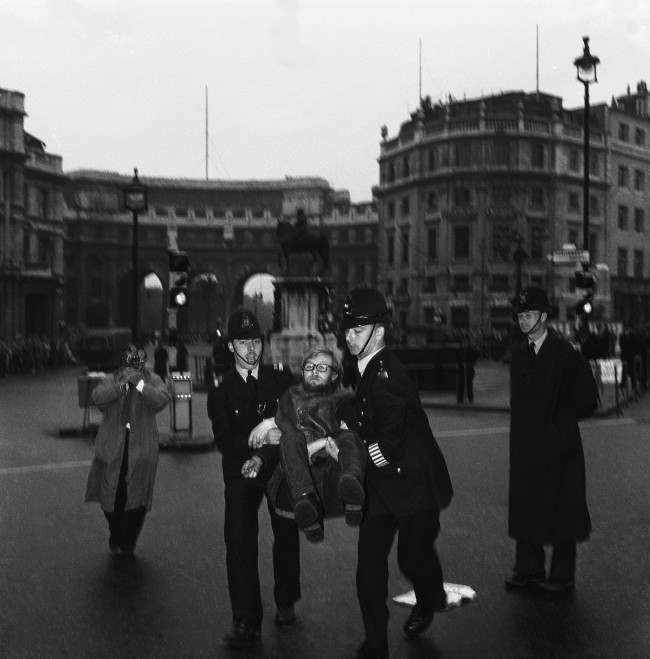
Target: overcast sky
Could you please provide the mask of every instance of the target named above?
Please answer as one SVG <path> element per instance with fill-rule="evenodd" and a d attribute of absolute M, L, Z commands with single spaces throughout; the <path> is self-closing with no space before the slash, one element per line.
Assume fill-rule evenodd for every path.
<path fill-rule="evenodd" d="M 335 188 L 348 188 L 354 201 L 368 200 L 376 180 L 381 124 L 393 135 L 418 103 L 418 39 L 422 39 L 422 92 L 433 99 L 470 97 L 510 90 L 535 91 L 536 23 L 540 34 L 540 90 L 562 96 L 566 107 L 582 105 L 583 88 L 576 80 L 572 60 L 582 53 L 582 35 L 590 35 L 592 52 L 601 58 L 599 84 L 592 88 L 592 102 L 608 101 L 642 78 L 650 82 L 650 1 L 641 0 L 232 0 L 0 0 L 0 87 L 26 93 L 26 129 L 45 141 L 48 150 L 63 156 L 64 169 L 93 168 L 128 173 L 137 165 L 141 174 L 195 178 L 205 177 L 205 86 L 209 88 L 209 178 L 240 179 L 316 175 L 326 178 Z"/>

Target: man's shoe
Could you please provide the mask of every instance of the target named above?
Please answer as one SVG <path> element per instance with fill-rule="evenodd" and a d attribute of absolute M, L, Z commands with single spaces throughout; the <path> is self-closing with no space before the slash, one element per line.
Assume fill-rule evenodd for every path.
<path fill-rule="evenodd" d="M 304 531 L 305 537 L 309 542 L 314 543 L 318 543 L 324 541 L 324 527 L 322 522 L 319 521 L 302 530 Z"/>
<path fill-rule="evenodd" d="M 420 607 L 416 604 L 403 626 L 403 631 L 408 638 L 414 638 L 426 630 L 431 624 L 433 620 L 434 614 L 433 610 Z"/>
<path fill-rule="evenodd" d="M 350 474 L 343 474 L 339 480 L 338 491 L 340 497 L 344 504 L 345 516 L 346 523 L 351 526 L 357 526 L 361 523 L 363 515 L 363 505 L 365 501 L 365 492 L 362 484 L 357 478 Z"/>
<path fill-rule="evenodd" d="M 527 575 L 521 575 L 515 572 L 514 572 L 509 576 L 505 578 L 505 586 L 507 590 L 516 589 L 525 589 L 531 587 L 535 587 L 544 582 L 546 576 L 542 573 Z"/>
<path fill-rule="evenodd" d="M 293 604 L 286 606 L 281 606 L 277 608 L 275 619 L 275 624 L 278 626 L 287 626 L 294 625 L 297 620 Z"/>
<path fill-rule="evenodd" d="M 317 496 L 312 490 L 301 495 L 294 507 L 295 522 L 300 530 L 305 530 L 321 520 L 320 509 L 320 503 Z"/>
<path fill-rule="evenodd" d="M 576 585 L 573 580 L 549 580 L 540 581 L 536 586 L 546 592 L 553 593 L 564 593 L 572 591 Z"/>
<path fill-rule="evenodd" d="M 388 659 L 389 656 L 387 647 L 379 648 L 375 648 L 368 646 L 365 641 L 362 645 L 357 648 L 357 653 L 356 655 L 357 659 Z"/>
<path fill-rule="evenodd" d="M 260 632 L 259 628 L 244 621 L 240 621 L 233 624 L 232 630 L 224 637 L 224 641 L 227 646 L 232 649 L 246 649 L 254 647 L 260 641 Z"/>

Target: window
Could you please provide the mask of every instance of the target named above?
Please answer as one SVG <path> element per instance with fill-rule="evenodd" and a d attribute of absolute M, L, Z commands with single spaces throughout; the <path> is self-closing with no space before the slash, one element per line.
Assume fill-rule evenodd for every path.
<path fill-rule="evenodd" d="M 623 205 L 618 205 L 618 226 L 619 230 L 628 230 L 628 207 Z"/>
<path fill-rule="evenodd" d="M 537 168 L 544 168 L 545 164 L 545 153 L 544 144 L 535 142 L 531 146 L 531 163 L 532 167 Z"/>
<path fill-rule="evenodd" d="M 497 223 L 492 225 L 492 256 L 495 260 L 508 261 L 510 260 L 512 236 L 512 232 L 509 224 Z"/>
<path fill-rule="evenodd" d="M 642 191 L 645 189 L 645 173 L 641 170 L 635 170 L 634 175 L 634 186 L 635 190 Z"/>
<path fill-rule="evenodd" d="M 471 193 L 469 189 L 465 187 L 459 187 L 454 190 L 454 200 L 455 206 L 462 207 L 466 207 L 470 205 L 471 201 Z"/>
<path fill-rule="evenodd" d="M 465 259 L 469 258 L 470 252 L 469 238 L 470 234 L 468 226 L 462 226 L 458 227 L 454 227 L 453 235 L 454 241 L 454 258 L 459 259 Z"/>
<path fill-rule="evenodd" d="M 387 281 L 386 279 L 386 295 L 388 296 L 392 296 L 394 291 L 394 283 L 392 279 L 388 279 Z"/>
<path fill-rule="evenodd" d="M 23 263 L 31 263 L 31 235 L 29 230 L 25 229 L 23 233 L 22 249 L 23 253 Z"/>
<path fill-rule="evenodd" d="M 363 283 L 365 280 L 366 272 L 365 263 L 359 262 L 355 264 L 355 282 L 357 285 Z"/>
<path fill-rule="evenodd" d="M 204 218 L 206 215 L 206 209 L 202 207 L 198 208 L 194 208 L 194 213 L 195 217 L 200 218 Z"/>
<path fill-rule="evenodd" d="M 427 230 L 427 257 L 429 261 L 437 261 L 437 229 L 433 227 L 429 227 Z"/>
<path fill-rule="evenodd" d="M 629 141 L 629 125 L 624 123 L 619 123 L 618 130 L 618 139 L 625 142 Z"/>
<path fill-rule="evenodd" d="M 453 286 L 455 292 L 469 292 L 470 288 L 470 282 L 469 275 L 465 274 L 455 275 L 453 279 Z"/>
<path fill-rule="evenodd" d="M 544 236 L 545 232 L 543 226 L 532 226 L 531 229 L 530 255 L 531 259 L 538 260 L 543 258 L 543 254 Z"/>
<path fill-rule="evenodd" d="M 512 189 L 508 186 L 502 186 L 495 186 L 492 191 L 493 203 L 496 205 L 506 205 L 510 204 L 512 193 Z"/>
<path fill-rule="evenodd" d="M 373 232 L 372 228 L 368 227 L 366 227 L 364 231 L 364 240 L 366 244 L 370 244 L 373 243 Z"/>
<path fill-rule="evenodd" d="M 427 276 L 424 281 L 423 288 L 423 292 L 430 293 L 436 293 L 436 278 L 433 276 Z"/>
<path fill-rule="evenodd" d="M 598 176 L 600 172 L 600 166 L 598 154 L 591 152 L 590 155 L 589 173 L 594 176 Z"/>
<path fill-rule="evenodd" d="M 406 196 L 401 199 L 401 205 L 400 203 L 401 211 L 401 215 L 404 216 L 408 216 L 408 215 L 410 211 L 410 202 L 409 197 Z"/>
<path fill-rule="evenodd" d="M 619 187 L 627 187 L 629 184 L 629 172 L 628 167 L 620 165 L 618 169 L 618 183 Z"/>
<path fill-rule="evenodd" d="M 508 275 L 504 274 L 496 274 L 492 276 L 490 282 L 490 290 L 494 292 L 509 292 L 509 279 Z"/>
<path fill-rule="evenodd" d="M 627 277 L 627 249 L 619 247 L 617 253 L 617 273 L 619 277 Z"/>
<path fill-rule="evenodd" d="M 395 235 L 393 231 L 387 232 L 386 239 L 387 239 L 386 250 L 386 258 L 388 266 L 393 266 L 395 259 L 395 252 L 394 245 Z"/>
<path fill-rule="evenodd" d="M 427 195 L 427 211 L 437 211 L 439 207 L 438 204 L 438 197 L 435 191 L 430 191 Z"/>
<path fill-rule="evenodd" d="M 511 149 L 509 140 L 501 139 L 496 139 L 494 145 L 494 158 L 496 166 L 510 166 L 510 155 Z"/>
<path fill-rule="evenodd" d="M 636 232 L 643 233 L 644 231 L 644 209 L 640 208 L 635 208 L 634 215 L 634 229 Z"/>
<path fill-rule="evenodd" d="M 395 178 L 395 169 L 394 164 L 392 161 L 388 163 L 388 168 L 387 178 L 388 182 L 394 182 Z"/>
<path fill-rule="evenodd" d="M 395 218 L 395 202 L 393 201 L 389 201 L 387 205 L 387 210 L 388 216 L 391 220 Z"/>
<path fill-rule="evenodd" d="M 635 278 L 643 278 L 643 250 L 634 250 L 633 270 Z"/>
<path fill-rule="evenodd" d="M 409 231 L 403 231 L 401 235 L 401 261 L 403 265 L 408 265 L 409 261 Z"/>
<path fill-rule="evenodd" d="M 431 172 L 432 171 L 436 169 L 437 165 L 436 151 L 434 149 L 430 149 L 428 152 L 428 168 Z"/>
<path fill-rule="evenodd" d="M 450 320 L 452 329 L 459 330 L 469 330 L 469 309 L 465 306 L 453 306 L 450 311 Z"/>
<path fill-rule="evenodd" d="M 424 310 L 424 322 L 427 324 L 433 324 L 434 321 L 435 309 L 434 307 L 425 307 Z"/>
<path fill-rule="evenodd" d="M 339 233 L 338 229 L 332 229 L 330 233 L 330 244 L 333 246 L 338 245 L 339 241 Z"/>
<path fill-rule="evenodd" d="M 410 176 L 410 165 L 408 156 L 405 156 L 403 160 L 403 177 L 405 178 Z"/>
<path fill-rule="evenodd" d="M 455 162 L 456 166 L 463 167 L 467 167 L 471 165 L 471 143 L 464 141 L 463 142 L 459 142 L 454 145 L 455 151 Z"/>
<path fill-rule="evenodd" d="M 579 212 L 580 208 L 580 197 L 579 193 L 575 192 L 570 192 L 568 200 L 568 210 L 571 212 Z"/>
<path fill-rule="evenodd" d="M 406 278 L 400 278 L 399 283 L 398 292 L 397 290 L 398 295 L 408 295 L 408 279 Z"/>
<path fill-rule="evenodd" d="M 533 187 L 530 192 L 530 199 L 529 204 L 531 209 L 543 210 L 545 207 L 545 198 L 544 189 L 540 187 Z"/>
<path fill-rule="evenodd" d="M 575 148 L 571 148 L 569 154 L 569 162 L 568 166 L 570 171 L 577 172 L 579 171 L 579 150 Z"/>
<path fill-rule="evenodd" d="M 568 235 L 568 243 L 573 245 L 577 245 L 578 237 L 578 231 L 575 229 L 570 229 Z"/>
<path fill-rule="evenodd" d="M 598 259 L 598 240 L 597 233 L 590 233 L 589 240 L 589 245 L 590 259 L 592 263 L 596 262 Z"/>
<path fill-rule="evenodd" d="M 645 132 L 644 130 L 640 128 L 636 128 L 635 133 L 635 144 L 641 146 L 645 146 L 646 141 L 646 137 Z"/>
<path fill-rule="evenodd" d="M 601 214 L 600 205 L 600 198 L 594 195 L 590 195 L 590 214 L 594 216 L 598 216 Z"/>

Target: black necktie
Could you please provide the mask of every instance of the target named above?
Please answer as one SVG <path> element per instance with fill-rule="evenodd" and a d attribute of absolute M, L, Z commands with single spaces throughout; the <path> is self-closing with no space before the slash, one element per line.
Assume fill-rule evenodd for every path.
<path fill-rule="evenodd" d="M 246 383 L 251 392 L 256 393 L 257 391 L 257 383 L 256 379 L 253 375 L 252 370 L 248 370 L 246 379 Z"/>
<path fill-rule="evenodd" d="M 536 356 L 535 347 L 533 342 L 529 342 L 528 344 L 528 348 L 531 361 L 535 361 Z"/>

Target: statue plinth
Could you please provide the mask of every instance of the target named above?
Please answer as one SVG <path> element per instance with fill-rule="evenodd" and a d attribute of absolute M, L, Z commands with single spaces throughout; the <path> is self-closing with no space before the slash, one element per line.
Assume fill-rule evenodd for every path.
<path fill-rule="evenodd" d="M 319 276 L 299 275 L 287 275 L 275 278 L 275 297 L 276 327 L 270 338 L 270 349 L 273 362 L 288 365 L 295 374 L 300 372 L 303 359 L 307 352 L 317 347 L 327 347 L 340 357 L 334 333 L 326 329 L 327 319 L 331 312 L 332 290 L 332 279 Z"/>

